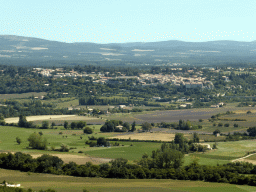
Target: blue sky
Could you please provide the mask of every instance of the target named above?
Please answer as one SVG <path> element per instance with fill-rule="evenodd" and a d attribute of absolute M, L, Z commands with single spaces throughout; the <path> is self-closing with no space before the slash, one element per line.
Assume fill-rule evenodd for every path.
<path fill-rule="evenodd" d="M 0 35 L 15 35 L 33 37 L 65 42 L 90 42 L 99 43 L 150 42 L 172 40 L 179 40 L 191 42 L 199 42 L 219 40 L 254 41 L 256 36 L 256 29 L 255 25 L 256 15 L 256 0 L 75 0 L 71 1 L 63 0 L 8 0 L 10 1 L 0 0 L 1 4 L 0 9 Z"/>

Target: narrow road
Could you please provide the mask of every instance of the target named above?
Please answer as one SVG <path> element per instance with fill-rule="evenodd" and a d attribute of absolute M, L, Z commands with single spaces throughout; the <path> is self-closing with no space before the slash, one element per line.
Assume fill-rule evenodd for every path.
<path fill-rule="evenodd" d="M 246 156 L 236 159 L 235 159 L 230 162 L 242 161 L 242 160 L 255 154 L 256 154 L 256 153 L 251 153 L 253 154 L 250 154 Z"/>

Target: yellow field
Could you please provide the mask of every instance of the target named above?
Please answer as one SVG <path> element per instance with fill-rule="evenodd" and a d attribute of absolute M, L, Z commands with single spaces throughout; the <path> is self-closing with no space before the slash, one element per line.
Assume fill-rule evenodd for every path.
<path fill-rule="evenodd" d="M 98 118 L 84 116 L 72 115 L 40 115 L 38 116 L 28 116 L 26 117 L 27 121 L 39 121 L 50 120 L 54 120 L 58 121 L 58 120 L 62 121 L 66 121 L 70 120 L 79 121 L 79 120 L 84 121 L 98 119 Z M 6 118 L 5 121 L 7 123 L 18 123 L 19 119 L 19 117 L 14 117 L 12 118 Z"/>
<path fill-rule="evenodd" d="M 132 140 L 155 140 L 168 141 L 172 141 L 174 139 L 175 135 L 176 134 L 160 133 L 154 133 L 147 132 L 143 133 L 136 133 L 128 135 L 120 135 L 113 137 L 109 137 L 111 138 L 128 139 L 130 138 Z M 189 136 L 191 137 L 192 136 L 188 134 L 184 134 L 185 137 L 189 137 Z"/>

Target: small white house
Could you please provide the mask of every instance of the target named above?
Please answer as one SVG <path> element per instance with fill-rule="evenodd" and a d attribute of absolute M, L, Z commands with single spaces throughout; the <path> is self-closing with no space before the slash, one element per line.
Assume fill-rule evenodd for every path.
<path fill-rule="evenodd" d="M 121 125 L 119 125 L 115 127 L 118 129 L 121 130 L 123 129 L 123 126 Z"/>
<path fill-rule="evenodd" d="M 0 185 L 0 186 L 13 187 L 20 187 L 22 185 L 18 184 L 9 184 L 6 182 L 1 184 Z"/>

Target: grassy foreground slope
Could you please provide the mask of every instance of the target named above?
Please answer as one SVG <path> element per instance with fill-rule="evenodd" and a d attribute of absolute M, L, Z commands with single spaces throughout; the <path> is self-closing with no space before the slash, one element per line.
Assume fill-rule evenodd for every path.
<path fill-rule="evenodd" d="M 167 192 L 205 192 L 203 191 L 212 192 L 251 192 L 255 191 L 255 187 L 249 186 L 242 186 L 229 184 L 219 183 L 211 183 L 199 181 L 187 181 L 171 180 L 163 179 L 159 180 L 153 179 L 152 180 L 146 179 L 141 180 L 137 179 L 128 180 L 126 179 L 114 179 L 92 178 L 83 178 L 67 176 L 62 176 L 47 174 L 32 173 L 28 173 L 17 171 L 10 170 L 0 169 L 0 181 L 6 180 L 8 182 L 19 183 L 22 187 L 27 188 L 31 188 L 35 190 L 51 188 L 59 192 L 81 192 L 85 188 L 91 192 L 99 192 L 97 191 L 106 192 L 132 192 L 155 192 L 160 191 Z"/>

